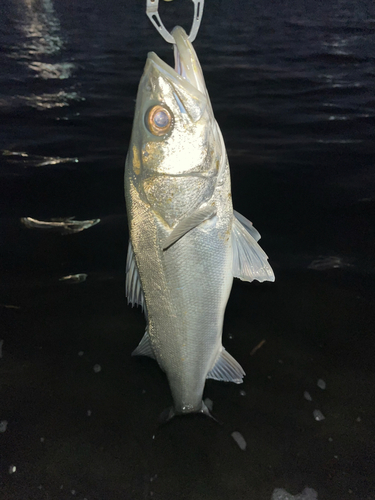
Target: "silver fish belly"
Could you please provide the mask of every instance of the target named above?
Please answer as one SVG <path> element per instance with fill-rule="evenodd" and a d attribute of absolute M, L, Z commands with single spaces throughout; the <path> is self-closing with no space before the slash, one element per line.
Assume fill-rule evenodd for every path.
<path fill-rule="evenodd" d="M 175 55 L 176 69 L 171 68 L 153 53 L 149 54 L 138 92 L 132 135 L 125 170 L 125 191 L 130 237 L 127 262 L 126 290 L 129 303 L 142 305 L 147 321 L 146 333 L 133 354 L 150 356 L 155 359 L 167 376 L 173 399 L 173 407 L 168 415 L 207 411 L 202 401 L 202 396 L 206 378 L 241 383 L 245 372 L 222 346 L 222 330 L 224 314 L 234 276 L 243 280 L 274 281 L 274 276 L 266 255 L 256 241 L 261 237 L 248 220 L 232 209 L 229 166 L 221 133 L 214 116 L 198 58 L 183 29 L 177 26 L 172 33 L 175 40 Z"/>

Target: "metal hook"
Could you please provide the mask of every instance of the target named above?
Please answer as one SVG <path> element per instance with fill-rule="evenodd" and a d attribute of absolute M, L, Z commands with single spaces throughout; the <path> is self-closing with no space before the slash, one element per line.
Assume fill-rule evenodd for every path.
<path fill-rule="evenodd" d="M 173 44 L 175 41 L 172 35 L 168 32 L 160 18 L 158 11 L 159 0 L 146 0 L 146 13 L 149 18 L 155 27 L 166 41 Z M 190 33 L 188 38 L 190 42 L 194 41 L 198 32 L 203 14 L 204 0 L 192 0 L 194 4 L 194 17 Z"/>

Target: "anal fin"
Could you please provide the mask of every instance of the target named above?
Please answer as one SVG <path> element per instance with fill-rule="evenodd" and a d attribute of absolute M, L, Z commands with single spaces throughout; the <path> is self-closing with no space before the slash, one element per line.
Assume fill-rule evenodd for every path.
<path fill-rule="evenodd" d="M 147 328 L 145 332 L 145 333 L 140 342 L 137 348 L 132 352 L 132 356 L 147 356 L 153 359 L 156 359 L 153 350 L 148 332 Z"/>
<path fill-rule="evenodd" d="M 241 366 L 223 347 L 219 357 L 211 371 L 207 374 L 207 378 L 208 378 L 220 381 L 233 382 L 239 384 L 243 382 L 243 378 L 245 375 L 245 373 Z"/>

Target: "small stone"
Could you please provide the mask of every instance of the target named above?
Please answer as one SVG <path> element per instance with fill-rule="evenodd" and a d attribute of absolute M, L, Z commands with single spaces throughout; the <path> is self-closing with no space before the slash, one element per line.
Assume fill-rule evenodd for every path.
<path fill-rule="evenodd" d="M 333 438 L 331 437 L 329 437 L 328 440 L 329 442 L 333 442 Z"/>
<path fill-rule="evenodd" d="M 323 379 L 319 379 L 317 382 L 317 386 L 323 390 L 327 389 L 326 388 L 326 383 Z"/>
<path fill-rule="evenodd" d="M 76 490 L 72 489 L 74 490 L 71 490 L 71 493 L 73 496 L 76 495 Z"/>
<path fill-rule="evenodd" d="M 338 455 L 334 455 L 334 458 L 337 459 L 338 459 Z"/>
<path fill-rule="evenodd" d="M 63 490 L 64 486 L 62 484 L 60 487 L 60 490 Z"/>
<path fill-rule="evenodd" d="M 304 398 L 309 401 L 312 401 L 312 398 L 309 392 L 305 391 L 304 394 Z"/>
<path fill-rule="evenodd" d="M 244 390 L 240 390 L 239 394 L 242 396 L 246 396 L 246 392 Z"/>
<path fill-rule="evenodd" d="M 278 360 L 279 364 L 283 364 L 283 360 L 280 359 Z"/>
<path fill-rule="evenodd" d="M 146 390 L 144 388 L 142 391 L 142 394 L 145 394 L 146 392 Z"/>
<path fill-rule="evenodd" d="M 89 418 L 92 414 L 92 411 L 91 410 L 87 410 L 87 415 Z"/>
<path fill-rule="evenodd" d="M 101 365 L 97 364 L 95 364 L 93 368 L 93 369 L 95 373 L 99 373 L 100 372 L 102 368 L 101 369 Z"/>
<path fill-rule="evenodd" d="M 16 472 L 16 466 L 12 465 L 11 465 L 8 470 L 9 470 L 9 474 L 12 474 Z"/>
<path fill-rule="evenodd" d="M 269 375 L 266 377 L 270 380 L 272 377 Z"/>
<path fill-rule="evenodd" d="M 3 420 L 1 421 L 0 422 L 0 433 L 4 433 L 7 429 L 8 421 L 4 420 Z"/>
<path fill-rule="evenodd" d="M 313 415 L 315 420 L 317 421 L 321 421 L 325 419 L 325 418 L 321 411 L 316 409 L 315 411 L 314 409 Z"/>
<path fill-rule="evenodd" d="M 361 417 L 357 417 L 356 421 L 359 422 L 361 422 Z"/>
<path fill-rule="evenodd" d="M 40 490 L 44 487 L 41 485 L 39 485 L 38 488 Z"/>
<path fill-rule="evenodd" d="M 241 450 L 245 451 L 247 446 L 247 444 L 242 434 L 237 431 L 233 431 L 231 435 L 232 437 L 236 442 L 240 448 Z"/>
<path fill-rule="evenodd" d="M 43 438 L 42 436 L 40 439 L 40 443 L 41 441 L 43 443 L 45 440 L 44 436 Z"/>
<path fill-rule="evenodd" d="M 153 441 L 155 439 L 155 435 L 153 435 L 152 437 Z"/>
<path fill-rule="evenodd" d="M 232 334 L 228 334 L 228 339 L 232 340 L 233 339 L 233 335 Z"/>
<path fill-rule="evenodd" d="M 84 355 L 84 352 L 83 351 L 79 351 L 78 353 L 78 357 L 79 355 L 80 357 Z"/>
<path fill-rule="evenodd" d="M 156 474 L 150 478 L 150 482 L 153 482 L 156 478 L 157 480 L 158 475 Z"/>

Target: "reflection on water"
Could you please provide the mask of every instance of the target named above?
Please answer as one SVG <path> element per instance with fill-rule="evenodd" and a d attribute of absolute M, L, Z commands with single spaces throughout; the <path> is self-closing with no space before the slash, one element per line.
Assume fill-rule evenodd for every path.
<path fill-rule="evenodd" d="M 24 37 L 17 46 L 13 46 L 13 52 L 12 57 L 17 58 L 31 70 L 36 78 L 40 78 L 44 80 L 66 80 L 73 76 L 76 65 L 70 61 L 62 61 L 62 54 L 64 50 L 65 40 L 61 30 L 60 22 L 55 11 L 53 0 L 24 0 L 21 8 L 22 20 L 19 24 L 19 28 Z M 40 110 L 68 106 L 72 100 L 76 101 L 81 99 L 73 86 L 68 89 L 63 88 L 51 93 L 47 92 L 39 95 L 31 93 L 27 96 L 19 95 L 12 99 L 13 103 L 20 102 Z M 53 61 L 56 57 L 59 61 Z"/>
<path fill-rule="evenodd" d="M 23 102 L 35 108 L 43 110 L 48 109 L 59 107 L 64 107 L 69 106 L 71 100 L 76 100 L 82 100 L 82 99 L 77 92 L 67 92 L 63 90 L 56 93 L 44 93 L 40 95 L 22 96 L 18 96 Z"/>
<path fill-rule="evenodd" d="M 81 283 L 85 281 L 88 275 L 84 273 L 78 273 L 80 274 L 68 275 L 63 277 L 58 280 L 61 281 L 65 282 L 69 284 L 74 284 Z"/>
<path fill-rule="evenodd" d="M 5 156 L 9 157 L 9 163 L 21 164 L 27 167 L 31 166 L 36 167 L 61 164 L 64 163 L 77 163 L 79 162 L 78 158 L 68 158 L 54 157 L 50 157 L 35 155 L 31 155 L 25 152 L 22 152 L 5 150 L 1 153 Z"/>
<path fill-rule="evenodd" d="M 311 269 L 321 271 L 331 269 L 350 267 L 351 265 L 342 258 L 338 256 L 333 256 L 323 257 L 323 256 L 313 261 L 308 265 L 308 269 Z"/>
<path fill-rule="evenodd" d="M 39 77 L 45 79 L 66 79 L 70 77 L 74 67 L 74 63 L 61 63 L 53 64 L 34 61 L 29 64 L 30 68 L 37 72 Z"/>
<path fill-rule="evenodd" d="M 64 44 L 61 34 L 61 30 L 60 23 L 55 13 L 52 0 L 24 0 L 24 7 L 25 23 L 21 28 L 27 39 L 24 46 L 30 56 L 38 56 L 44 54 L 56 54 L 63 48 Z"/>
<path fill-rule="evenodd" d="M 20 220 L 26 227 L 31 228 L 53 230 L 65 235 L 66 234 L 71 234 L 80 232 L 93 226 L 99 223 L 101 219 L 96 219 L 80 221 L 77 221 L 72 217 L 64 219 L 53 219 L 49 221 L 43 221 L 39 220 L 29 217 L 22 217 Z"/>

